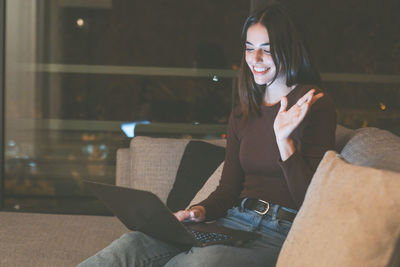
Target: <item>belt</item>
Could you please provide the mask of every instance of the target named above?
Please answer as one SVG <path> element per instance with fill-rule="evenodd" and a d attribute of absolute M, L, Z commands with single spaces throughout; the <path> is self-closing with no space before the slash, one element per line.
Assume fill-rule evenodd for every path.
<path fill-rule="evenodd" d="M 271 216 L 272 218 L 274 212 L 272 206 L 271 208 L 271 203 L 269 203 L 263 200 L 257 199 L 252 199 L 248 198 L 250 199 L 246 199 L 243 205 L 244 208 L 251 210 L 261 215 L 265 215 L 266 214 Z M 276 215 L 276 218 L 281 220 L 285 220 L 291 222 L 293 222 L 294 218 L 295 218 L 296 214 L 292 212 L 286 211 L 281 208 L 279 208 Z"/>

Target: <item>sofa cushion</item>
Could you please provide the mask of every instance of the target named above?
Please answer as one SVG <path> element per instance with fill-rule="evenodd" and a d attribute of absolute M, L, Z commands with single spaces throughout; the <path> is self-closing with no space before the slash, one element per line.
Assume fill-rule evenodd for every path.
<path fill-rule="evenodd" d="M 224 159 L 225 155 L 225 148 L 201 141 L 190 141 L 187 145 L 184 151 L 176 176 L 173 187 L 168 196 L 167 205 L 172 211 L 177 211 L 183 209 L 188 205 L 195 195 L 202 187 L 207 180 Z"/>
<path fill-rule="evenodd" d="M 325 155 L 318 168 L 307 191 L 304 202 L 294 222 L 280 253 L 277 265 L 282 267 L 291 266 L 340 266 L 344 267 L 397 266 L 399 258 L 400 218 L 400 173 L 348 164 L 333 151 L 328 151 Z"/>
<path fill-rule="evenodd" d="M 139 136 L 132 139 L 130 147 L 131 153 L 131 168 L 130 185 L 134 188 L 149 191 L 155 193 L 165 204 L 169 193 L 173 186 L 179 164 L 186 146 L 189 141 L 188 139 L 156 138 Z"/>
<path fill-rule="evenodd" d="M 59 267 L 74 266 L 101 250 L 123 234 L 129 231 L 116 217 L 106 216 L 69 215 L 49 214 L 40 214 L 13 212 L 0 212 L 0 266 L 22 266 L 27 267 L 32 266 L 51 267 L 55 266 Z"/>
<path fill-rule="evenodd" d="M 130 161 L 131 161 L 129 148 L 121 148 L 117 150 L 116 161 L 116 185 L 119 186 L 127 187 L 131 187 L 130 182 L 129 173 L 130 175 Z"/>
<path fill-rule="evenodd" d="M 338 124 L 336 128 L 335 137 L 335 150 L 340 153 L 346 144 L 356 132 L 355 130 L 347 128 L 343 126 Z"/>
<path fill-rule="evenodd" d="M 219 182 L 221 177 L 224 164 L 224 162 L 223 161 L 220 165 L 209 178 L 204 185 L 197 193 L 192 200 L 188 206 L 189 207 L 199 203 L 204 200 L 216 189 L 219 184 Z"/>
<path fill-rule="evenodd" d="M 370 127 L 366 128 L 357 129 L 355 134 L 346 145 L 341 152 L 341 154 L 345 160 L 352 164 L 390 170 L 400 172 L 400 166 L 399 162 L 400 156 L 400 137 L 395 135 L 388 131 L 379 129 L 377 128 Z"/>
<path fill-rule="evenodd" d="M 157 195 L 165 204 L 169 193 L 173 186 L 179 165 L 184 151 L 190 140 L 186 139 L 160 138 L 155 138 L 140 136 L 133 138 L 130 145 L 131 157 L 131 161 L 130 186 L 137 189 L 150 191 Z M 203 140 L 209 143 L 224 147 L 227 141 L 223 139 L 218 139 L 216 140 Z"/>

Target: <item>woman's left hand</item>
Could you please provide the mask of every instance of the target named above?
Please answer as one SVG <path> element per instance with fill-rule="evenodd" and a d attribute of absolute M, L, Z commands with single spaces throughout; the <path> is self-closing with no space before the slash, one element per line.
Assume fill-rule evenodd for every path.
<path fill-rule="evenodd" d="M 324 95 L 321 93 L 314 95 L 315 89 L 311 89 L 302 97 L 298 100 L 296 104 L 292 106 L 289 110 L 286 110 L 288 103 L 286 96 L 281 99 L 281 106 L 279 111 L 275 119 L 274 124 L 274 130 L 276 137 L 277 142 L 284 141 L 288 139 L 291 134 L 304 119 L 312 104 Z"/>
<path fill-rule="evenodd" d="M 177 219 L 182 222 L 183 221 L 187 221 L 200 222 L 205 220 L 205 217 L 206 211 L 204 207 L 199 205 L 193 207 L 188 210 L 181 210 L 175 213 L 174 214 Z"/>

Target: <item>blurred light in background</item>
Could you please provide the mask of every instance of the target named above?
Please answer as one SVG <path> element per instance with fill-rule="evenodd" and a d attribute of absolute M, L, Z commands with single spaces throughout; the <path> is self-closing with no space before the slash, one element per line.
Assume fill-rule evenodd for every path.
<path fill-rule="evenodd" d="M 84 19 L 80 18 L 76 21 L 77 26 L 81 28 L 85 26 L 85 22 Z"/>
<path fill-rule="evenodd" d="M 137 124 L 150 124 L 150 121 L 144 120 L 140 121 L 138 121 L 127 123 L 122 123 L 121 126 L 122 131 L 124 132 L 127 137 L 132 138 L 136 135 L 135 134 L 134 131 Z"/>

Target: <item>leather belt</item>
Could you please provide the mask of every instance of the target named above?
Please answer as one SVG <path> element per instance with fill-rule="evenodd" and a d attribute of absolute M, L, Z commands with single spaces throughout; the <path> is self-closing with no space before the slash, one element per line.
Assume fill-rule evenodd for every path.
<path fill-rule="evenodd" d="M 273 216 L 273 208 L 271 207 L 271 203 L 269 203 L 263 200 L 257 199 L 251 199 L 249 198 L 244 202 L 243 207 L 247 209 L 252 210 L 257 213 L 261 215 L 265 215 L 266 214 L 270 216 Z M 293 222 L 294 218 L 295 218 L 296 214 L 288 211 L 286 211 L 281 208 L 279 208 L 276 215 L 276 218 L 282 220 Z"/>

